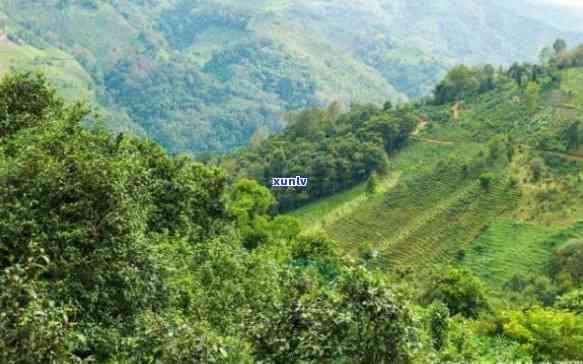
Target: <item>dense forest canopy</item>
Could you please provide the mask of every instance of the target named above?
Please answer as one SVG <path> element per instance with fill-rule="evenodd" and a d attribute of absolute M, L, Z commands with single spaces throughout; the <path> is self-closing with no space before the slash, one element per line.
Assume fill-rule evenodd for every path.
<path fill-rule="evenodd" d="M 42 76 L 18 74 L 5 77 L 0 86 L 1 125 L 0 202 L 0 270 L 0 360 L 5 363 L 131 362 L 200 363 L 288 362 L 334 360 L 366 362 L 409 362 L 417 354 L 418 339 L 408 302 L 389 287 L 385 278 L 346 261 L 338 255 L 332 241 L 321 235 L 300 236 L 298 224 L 285 217 L 272 218 L 266 213 L 273 201 L 267 190 L 246 179 L 228 186 L 223 171 L 197 163 L 188 158 L 170 158 L 153 143 L 122 134 L 113 137 L 99 128 L 85 129 L 79 124 L 90 114 L 84 105 L 65 105 Z M 330 332 L 329 322 L 333 318 L 338 328 Z"/>
<path fill-rule="evenodd" d="M 372 105 L 355 105 L 346 113 L 341 113 L 338 104 L 332 104 L 326 109 L 309 109 L 296 115 L 291 115 L 288 128 L 281 134 L 264 141 L 252 140 L 252 148 L 229 157 L 226 166 L 232 166 L 231 173 L 253 178 L 266 186 L 270 185 L 274 176 L 309 176 L 309 187 L 298 192 L 295 188 L 274 189 L 275 195 L 279 202 L 278 206 L 281 211 L 296 208 L 309 201 L 333 194 L 364 180 L 373 172 L 386 173 L 390 167 L 389 156 L 397 152 L 407 141 L 417 124 L 417 119 L 406 110 L 392 110 L 390 103 L 386 103 L 384 110 Z"/>

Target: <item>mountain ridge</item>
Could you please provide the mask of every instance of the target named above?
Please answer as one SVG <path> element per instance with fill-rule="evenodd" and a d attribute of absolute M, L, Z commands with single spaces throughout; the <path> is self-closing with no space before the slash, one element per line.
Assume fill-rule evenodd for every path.
<path fill-rule="evenodd" d="M 74 57 L 92 78 L 96 96 L 94 100 L 116 118 L 109 127 L 138 131 L 160 142 L 172 153 L 188 152 L 193 154 L 224 152 L 246 144 L 257 129 L 281 130 L 285 123 L 282 114 L 307 107 L 324 105 L 336 101 L 346 104 L 362 102 L 382 103 L 388 100 L 397 103 L 429 94 L 446 70 L 459 63 L 477 64 L 481 63 L 506 64 L 513 61 L 535 61 L 542 46 L 561 36 L 572 43 L 583 39 L 582 33 L 564 30 L 574 21 L 555 15 L 545 22 L 545 10 L 556 9 L 556 14 L 566 14 L 561 8 L 533 6 L 531 1 L 521 0 L 508 4 L 499 0 L 477 1 L 387 1 L 383 0 L 341 1 L 279 1 L 273 0 L 241 2 L 229 0 L 165 0 L 160 2 L 128 0 L 102 1 L 92 0 L 18 1 L 5 0 L 1 3 L 11 39 L 39 48 L 58 48 Z M 144 100 L 152 100 L 157 111 L 145 112 Z"/>

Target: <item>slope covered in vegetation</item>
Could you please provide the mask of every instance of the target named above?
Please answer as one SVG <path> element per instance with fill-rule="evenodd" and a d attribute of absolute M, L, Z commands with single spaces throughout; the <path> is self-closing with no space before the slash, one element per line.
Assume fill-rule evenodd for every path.
<path fill-rule="evenodd" d="M 355 105 L 344 111 L 336 104 L 291 115 L 285 132 L 267 138 L 256 132 L 251 148 L 202 164 L 189 157 L 171 157 L 154 142 L 123 133 L 111 134 L 98 125 L 87 104 L 67 104 L 41 75 L 8 73 L 0 84 L 0 363 L 321 363 L 538 362 L 583 360 L 583 228 L 580 146 L 583 139 L 578 101 L 583 53 L 580 47 L 570 52 L 560 39 L 543 65 L 515 64 L 507 68 L 457 66 L 435 88 L 434 96 L 398 106 Z M 308 190 L 268 189 L 271 177 L 288 177 L 291 173 L 312 178 Z M 321 214 L 333 216 L 307 228 L 292 217 L 274 213 L 298 207 L 313 221 Z M 83 1 L 82 6 L 92 10 L 96 2 Z"/>
<path fill-rule="evenodd" d="M 439 244 L 449 243 L 445 256 L 454 259 L 491 224 L 503 216 L 565 227 L 581 219 L 579 182 L 581 169 L 579 150 L 583 137 L 581 126 L 582 115 L 577 105 L 580 89 L 577 79 L 583 72 L 578 66 L 580 47 L 569 54 L 556 43 L 557 55 L 546 65 L 515 65 L 502 72 L 489 68 L 473 69 L 462 66 L 454 68 L 436 88 L 434 100 L 428 104 L 424 101 L 401 108 L 421 120 L 410 145 L 394 155 L 380 173 L 386 179 L 400 178 L 392 190 L 371 195 L 347 214 L 329 224 L 324 223 L 324 228 L 333 238 L 346 243 L 348 251 L 357 251 L 358 244 L 371 243 L 387 255 L 390 265 L 399 262 L 398 256 L 409 257 L 414 260 L 405 264 L 424 264 L 428 253 L 439 254 Z"/>
<path fill-rule="evenodd" d="M 521 186 L 481 173 L 486 168 L 497 174 L 509 165 L 504 153 L 494 158 L 492 145 L 483 154 L 481 144 L 451 145 L 413 143 L 391 158 L 402 161 L 401 182 L 365 184 L 369 196 L 357 209 L 389 196 L 399 197 L 379 213 L 399 207 L 400 189 L 422 185 L 421 175 L 436 183 L 447 176 L 446 169 L 461 167 L 452 184 L 438 187 L 449 201 L 430 207 L 437 196 L 422 188 L 413 190 L 427 198 L 412 201 L 424 221 L 401 240 L 423 249 L 409 254 L 395 272 L 385 269 L 390 255 L 363 244 L 358 255 L 346 256 L 341 235 L 339 245 L 322 233 L 301 233 L 301 226 L 292 218 L 267 214 L 274 200 L 267 189 L 248 179 L 229 181 L 221 168 L 200 164 L 187 157 L 170 158 L 154 143 L 122 134 L 111 135 L 101 129 L 80 127 L 89 111 L 83 104 L 66 105 L 42 77 L 18 74 L 5 77 L 0 84 L 0 269 L 0 360 L 4 363 L 261 363 L 409 363 L 469 360 L 487 362 L 510 361 L 581 360 L 583 320 L 580 302 L 583 274 L 579 263 L 582 250 L 580 225 L 560 231 L 522 225 L 519 234 L 535 229 L 548 244 L 547 256 L 539 255 L 534 264 L 549 263 L 539 276 L 514 275 L 506 284 L 514 292 L 503 299 L 477 278 L 496 264 L 481 265 L 479 255 L 507 248 L 491 231 L 513 226 L 500 220 L 460 260 L 469 270 L 438 258 L 451 252 L 433 248 L 428 240 L 412 240 L 434 235 L 433 243 L 458 244 L 451 234 L 491 219 L 514 204 L 496 196 L 500 193 L 513 195 Z M 433 265 L 431 271 L 406 269 L 418 261 Z M 392 111 L 377 111 L 375 115 L 385 121 Z M 449 158 L 450 164 L 439 163 L 443 156 Z M 507 272 L 524 272 L 520 267 Z"/>
<path fill-rule="evenodd" d="M 397 115 L 417 119 L 417 126 L 405 145 L 389 154 L 382 170 L 369 171 L 368 178 L 348 189 L 306 205 L 289 213 L 303 222 L 306 231 L 321 231 L 337 241 L 343 253 L 366 262 L 367 266 L 411 282 L 421 302 L 443 301 L 453 315 L 464 294 L 468 298 L 479 299 L 478 291 L 487 285 L 490 308 L 497 318 L 485 325 L 484 318 L 469 322 L 478 340 L 462 341 L 469 351 L 482 350 L 476 358 L 496 353 L 498 361 L 526 360 L 522 355 L 530 355 L 533 360 L 558 360 L 562 350 L 538 347 L 542 341 L 550 343 L 566 337 L 581 313 L 576 307 L 582 282 L 580 278 L 581 239 L 583 159 L 581 155 L 583 112 L 580 107 L 581 84 L 578 80 L 583 73 L 581 46 L 569 51 L 563 41 L 558 40 L 543 64 L 516 64 L 504 69 L 459 66 L 452 69 L 434 90 L 434 97 L 399 106 Z M 433 293 L 422 293 L 428 281 L 444 285 L 462 281 L 473 274 L 481 279 L 470 284 L 475 287 L 464 293 L 456 289 Z M 267 141 L 267 146 L 277 139 L 285 154 L 285 145 L 299 143 L 293 134 L 285 133 Z M 548 335 L 548 320 L 557 320 L 555 336 Z M 325 119 L 315 118 L 309 129 L 316 132 Z M 496 331 L 504 342 L 494 343 L 488 336 Z M 449 350 L 441 350 L 441 360 L 451 360 Z M 254 152 L 246 152 L 240 165 L 246 171 L 246 160 Z M 328 139 L 312 132 L 315 144 Z M 574 316 L 559 318 L 568 306 Z M 500 312 L 522 308 L 526 314 Z M 287 194 L 274 188 L 277 197 Z M 570 358 L 581 358 L 581 354 L 571 353 Z M 444 274 L 444 267 L 456 267 Z"/>

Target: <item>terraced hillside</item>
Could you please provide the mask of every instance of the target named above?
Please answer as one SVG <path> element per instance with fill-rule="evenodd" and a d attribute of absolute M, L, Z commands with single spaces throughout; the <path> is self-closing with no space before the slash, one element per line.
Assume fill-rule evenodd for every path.
<path fill-rule="evenodd" d="M 517 186 L 510 176 L 510 165 L 487 166 L 477 163 L 476 170 L 466 177 L 448 172 L 439 172 L 438 166 L 456 162 L 451 156 L 467 153 L 473 149 L 476 156 L 481 154 L 479 145 L 439 145 L 427 143 L 414 143 L 393 161 L 394 174 L 402 174 L 399 182 L 391 189 L 368 197 L 360 187 L 344 195 L 345 200 L 337 200 L 338 196 L 320 201 L 292 213 L 301 218 L 308 216 L 313 225 L 323 229 L 349 253 L 357 254 L 365 247 L 376 251 L 378 257 L 375 261 L 375 265 L 384 269 L 413 270 L 430 270 L 447 263 L 459 263 L 473 271 L 495 287 L 501 287 L 516 275 L 525 276 L 530 273 L 542 272 L 546 269 L 553 250 L 572 239 L 583 237 L 583 227 L 580 223 L 567 228 L 555 225 L 534 224 L 517 219 L 519 210 L 524 207 L 523 187 Z M 496 179 L 485 189 L 476 177 L 483 170 L 495 171 Z M 334 208 L 320 210 L 315 207 L 329 206 L 333 202 Z M 423 161 L 427 164 L 413 164 Z"/>
<path fill-rule="evenodd" d="M 441 199 L 440 193 L 454 192 L 457 188 L 456 180 L 449 184 L 437 183 L 430 178 L 439 179 L 439 173 L 433 172 L 439 160 L 444 160 L 456 147 L 451 147 L 420 143 L 411 146 L 397 156 L 392 165 L 393 173 L 397 172 L 401 174 L 401 179 L 395 188 L 383 194 L 377 195 L 370 199 L 343 218 L 324 228 L 335 239 L 347 243 L 349 247 L 357 248 L 358 244 L 362 242 L 379 242 L 398 235 L 398 229 L 402 229 L 410 219 L 434 204 Z M 458 150 L 470 151 L 473 146 L 460 146 Z"/>
<path fill-rule="evenodd" d="M 443 263 L 450 263 L 456 258 L 463 256 L 463 252 L 490 222 L 515 208 L 518 197 L 518 191 L 509 186 L 509 181 L 502 178 L 486 190 L 481 187 L 477 181 L 470 184 L 435 206 L 409 224 L 395 239 L 385 242 L 381 249 L 381 261 L 390 265 L 400 268 L 405 268 L 413 266 L 423 266 L 430 267 Z"/>
<path fill-rule="evenodd" d="M 500 287 L 515 276 L 525 276 L 530 273 L 539 273 L 546 269 L 553 250 L 572 239 L 581 239 L 583 235 L 583 223 L 577 223 L 571 227 L 562 229 L 558 227 L 537 225 L 511 219 L 500 219 L 491 225 L 472 245 L 466 252 L 463 265 L 494 285 Z"/>
<path fill-rule="evenodd" d="M 480 234 L 481 230 L 499 216 L 514 209 L 520 193 L 511 186 L 509 180 L 503 174 L 503 162 L 489 162 L 483 159 L 484 152 L 479 145 L 472 144 L 452 146 L 418 143 L 397 157 L 393 167 L 402 174 L 402 180 L 392 190 L 368 200 L 343 217 L 323 227 L 328 233 L 350 251 L 356 252 L 362 242 L 369 242 L 380 254 L 380 263 L 384 266 L 401 267 L 421 265 L 429 266 L 451 260 Z M 483 187 L 476 178 L 486 170 L 498 171 L 498 175 L 490 186 Z M 415 166 L 424 165 L 422 170 L 406 169 Z"/>
<path fill-rule="evenodd" d="M 462 264 L 499 289 L 514 277 L 545 271 L 554 250 L 571 239 L 580 238 L 583 215 L 581 210 L 583 166 L 577 145 L 565 139 L 565 130 L 573 129 L 582 115 L 579 107 L 583 90 L 580 84 L 583 68 L 572 68 L 561 71 L 561 88 L 543 90 L 537 98 L 535 110 L 528 107 L 524 91 L 509 82 L 496 90 L 465 100 L 459 122 L 452 119 L 451 105 L 423 105 L 415 109 L 421 123 L 410 145 L 392 158 L 390 171 L 383 179 L 387 181 L 398 179 L 388 190 L 367 196 L 362 186 L 343 194 L 316 202 L 292 213 L 301 218 L 308 216 L 312 226 L 320 227 L 341 244 L 342 249 L 354 255 L 362 253 L 362 249 L 371 249 L 376 252 L 376 265 L 384 269 L 413 270 L 430 269 L 446 263 Z"/>

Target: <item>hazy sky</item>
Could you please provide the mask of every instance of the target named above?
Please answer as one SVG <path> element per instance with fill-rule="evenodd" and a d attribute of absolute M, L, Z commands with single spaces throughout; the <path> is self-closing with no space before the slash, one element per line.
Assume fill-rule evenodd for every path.
<path fill-rule="evenodd" d="M 583 0 L 543 0 L 546 2 L 555 4 L 559 5 L 570 6 L 583 7 Z"/>

